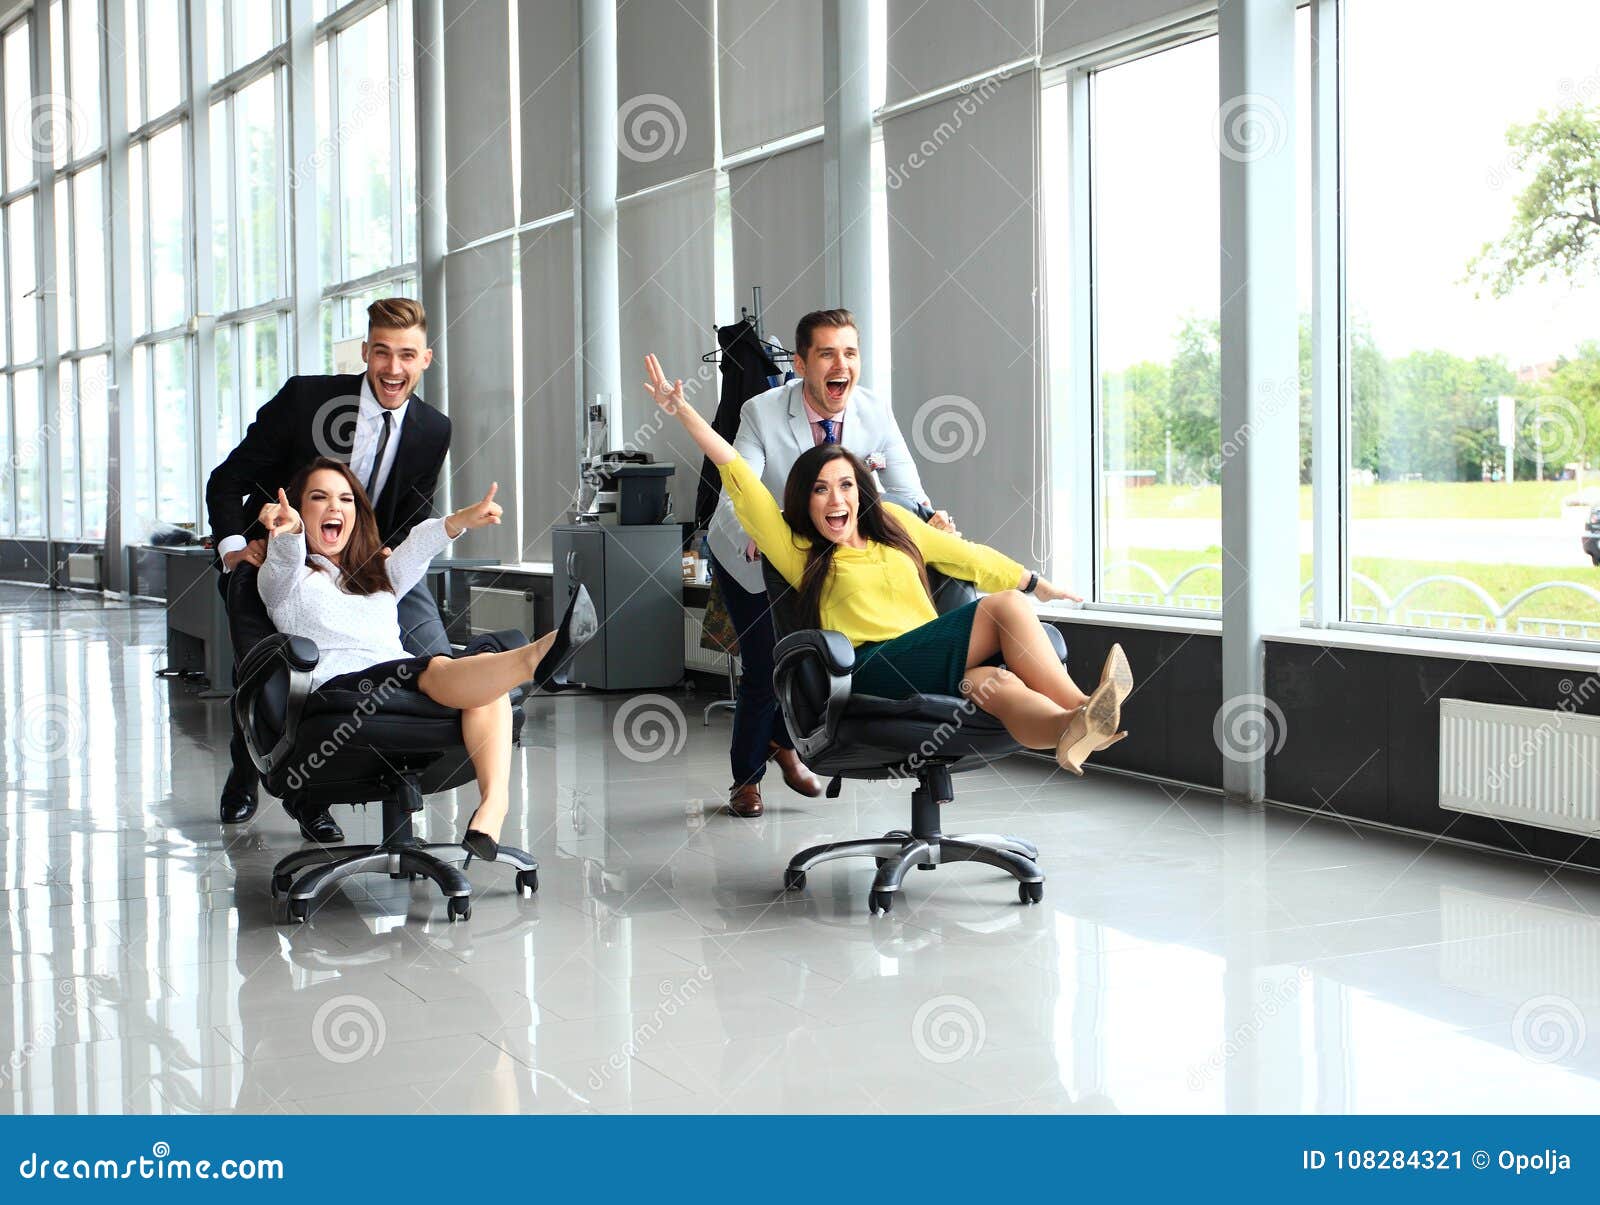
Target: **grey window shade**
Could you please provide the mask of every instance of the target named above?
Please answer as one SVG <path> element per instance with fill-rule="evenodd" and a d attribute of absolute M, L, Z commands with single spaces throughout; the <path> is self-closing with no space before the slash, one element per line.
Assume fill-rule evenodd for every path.
<path fill-rule="evenodd" d="M 619 0 L 617 12 L 618 189 L 621 196 L 692 174 L 713 165 L 712 56 L 712 0 Z"/>
<path fill-rule="evenodd" d="M 450 463 L 453 502 L 460 507 L 481 497 L 492 481 L 501 486 L 500 503 L 510 509 L 516 491 L 514 434 L 514 350 L 513 239 L 509 237 L 447 256 L 444 273 L 451 333 L 445 367 L 448 377 L 452 431 Z M 466 538 L 469 555 L 515 560 L 520 555 L 514 521 L 472 532 Z"/>
<path fill-rule="evenodd" d="M 473 0 L 468 4 L 450 7 L 444 36 L 446 205 L 448 246 L 457 247 L 514 225 L 511 167 L 509 12 L 506 0 Z"/>
<path fill-rule="evenodd" d="M 1031 55 L 1036 51 L 1036 0 L 888 0 L 886 101 L 891 105 Z"/>
<path fill-rule="evenodd" d="M 716 365 L 700 363 L 700 356 L 715 346 L 714 241 L 715 209 L 714 173 L 709 172 L 619 207 L 620 336 L 625 386 L 612 439 L 677 463 L 672 492 L 677 517 L 692 516 L 701 456 L 675 420 L 659 414 L 642 387 L 644 354 L 657 353 L 666 374 L 684 380 L 687 399 L 705 415 L 714 414 L 719 381 Z"/>
<path fill-rule="evenodd" d="M 825 256 L 822 184 L 823 146 L 817 142 L 729 171 L 735 287 L 739 304 L 748 304 L 751 286 L 762 286 L 763 328 L 790 347 L 798 317 L 831 302 L 825 295 Z M 722 322 L 731 321 L 734 315 L 719 316 Z"/>
<path fill-rule="evenodd" d="M 894 409 L 933 503 L 951 510 L 967 537 L 993 545 L 1025 563 L 1042 553 L 1043 532 L 1036 529 L 1047 500 L 1039 461 L 1044 432 L 1037 412 L 1040 347 L 1035 289 L 1038 254 L 1036 223 L 1037 72 L 1028 71 L 995 86 L 907 112 L 884 122 L 884 147 L 890 178 L 901 182 L 887 194 Z"/>
<path fill-rule="evenodd" d="M 1118 36 L 1166 18 L 1173 18 L 1205 8 L 1191 0 L 1042 0 L 1042 54 L 1055 58 L 1113 40 Z"/>
<path fill-rule="evenodd" d="M 574 303 L 576 292 L 573 220 L 569 219 L 521 235 L 523 435 L 523 476 L 520 499 L 523 521 L 523 560 L 549 560 L 552 554 L 551 527 L 565 520 L 573 502 L 577 477 L 577 349 L 580 344 L 578 309 Z"/>
<path fill-rule="evenodd" d="M 577 0 L 519 0 L 519 48 L 522 221 L 533 221 L 573 208 L 576 191 L 578 32 Z"/>
<path fill-rule="evenodd" d="M 754 4 L 747 0 L 720 0 L 718 7 L 719 89 L 723 152 L 730 155 L 822 124 L 822 74 L 821 70 L 822 0 L 779 0 Z"/>

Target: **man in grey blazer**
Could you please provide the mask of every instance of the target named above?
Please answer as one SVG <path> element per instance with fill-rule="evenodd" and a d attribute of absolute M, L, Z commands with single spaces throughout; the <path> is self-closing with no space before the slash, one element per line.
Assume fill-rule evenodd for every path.
<path fill-rule="evenodd" d="M 848 309 L 808 312 L 797 325 L 794 349 L 795 379 L 750 399 L 743 407 L 734 447 L 780 501 L 789 471 L 804 450 L 825 442 L 840 443 L 877 468 L 885 494 L 911 510 L 928 506 L 919 475 L 889 404 L 858 385 L 861 357 L 855 319 Z M 755 817 L 763 812 L 759 785 L 769 760 L 777 760 L 789 787 L 813 798 L 821 793 L 821 784 L 799 761 L 776 702 L 771 681 L 774 637 L 760 559 L 724 494 L 707 529 L 712 568 L 739 637 L 742 668 L 730 753 L 733 776 L 729 807 L 736 816 Z M 928 520 L 935 526 L 955 530 L 942 510 Z"/>

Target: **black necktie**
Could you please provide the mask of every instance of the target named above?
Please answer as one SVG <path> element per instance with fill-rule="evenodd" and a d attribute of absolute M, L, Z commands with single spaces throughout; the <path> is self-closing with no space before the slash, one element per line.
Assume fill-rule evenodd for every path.
<path fill-rule="evenodd" d="M 382 413 L 383 428 L 379 438 L 372 466 L 365 487 L 369 502 L 375 502 L 377 483 L 386 448 L 391 436 L 393 421 L 392 413 L 386 409 Z"/>

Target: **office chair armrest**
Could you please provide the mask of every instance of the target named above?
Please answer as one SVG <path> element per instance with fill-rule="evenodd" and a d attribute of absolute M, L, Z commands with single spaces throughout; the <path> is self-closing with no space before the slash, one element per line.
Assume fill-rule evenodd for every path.
<path fill-rule="evenodd" d="M 780 640 L 774 650 L 774 668 L 795 657 L 808 655 L 819 658 L 830 674 L 851 674 L 854 666 L 854 648 L 842 633 L 830 630 L 815 629 L 794 632 Z"/>
<path fill-rule="evenodd" d="M 1060 629 L 1048 621 L 1043 621 L 1042 626 L 1055 654 L 1064 665 L 1067 661 L 1068 651 L 1065 638 Z"/>
<path fill-rule="evenodd" d="M 236 724 L 243 735 L 248 753 L 260 774 L 268 774 L 277 768 L 293 746 L 306 699 L 311 690 L 311 672 L 320 661 L 320 652 L 313 641 L 276 632 L 255 644 L 239 663 L 232 706 Z M 279 673 L 287 674 L 283 728 L 271 749 L 262 750 L 255 722 L 255 713 L 266 685 Z"/>
<path fill-rule="evenodd" d="M 802 760 L 815 758 L 834 742 L 839 722 L 851 696 L 854 648 L 841 632 L 826 630 L 805 630 L 792 633 L 779 641 L 774 651 L 773 684 L 794 745 Z M 818 714 L 813 700 L 801 700 L 799 675 L 807 662 L 814 665 L 826 682 L 827 697 Z M 816 717 L 816 724 L 807 724 L 812 715 Z"/>

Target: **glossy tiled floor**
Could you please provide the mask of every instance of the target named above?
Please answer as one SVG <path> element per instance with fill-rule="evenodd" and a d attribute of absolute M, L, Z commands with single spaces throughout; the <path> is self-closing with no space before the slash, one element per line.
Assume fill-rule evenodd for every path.
<path fill-rule="evenodd" d="M 275 928 L 268 908 L 268 869 L 298 838 L 274 801 L 247 827 L 222 830 L 213 816 L 227 745 L 224 707 L 154 676 L 164 659 L 162 612 L 0 585 L 0 847 L 7 904 L 0 936 L 0 1112 L 401 1111 L 1600 1111 L 1600 880 L 1291 815 L 1227 808 L 1214 798 L 1106 776 L 1069 781 L 1042 762 L 1016 760 L 960 777 L 949 828 L 1022 832 L 1040 843 L 1050 883 L 1042 906 L 1019 907 L 1011 881 L 977 866 L 914 875 L 892 917 L 867 917 L 868 862 L 819 867 L 802 895 L 777 893 L 787 855 L 830 834 L 874 833 L 906 822 L 904 796 L 883 785 L 851 785 L 838 802 L 800 800 L 772 781 L 766 818 L 748 823 L 722 814 L 727 716 L 701 727 L 703 697 L 541 699 L 532 703 L 512 782 L 518 804 L 507 832 L 542 860 L 542 891 L 519 901 L 495 867 L 472 867 L 478 894 L 470 923 L 447 925 L 436 897 L 380 877 L 330 902 L 308 925 Z M 465 794 L 435 799 L 423 824 L 438 839 L 458 832 L 472 805 Z M 353 841 L 373 833 L 377 814 L 341 816 Z"/>

